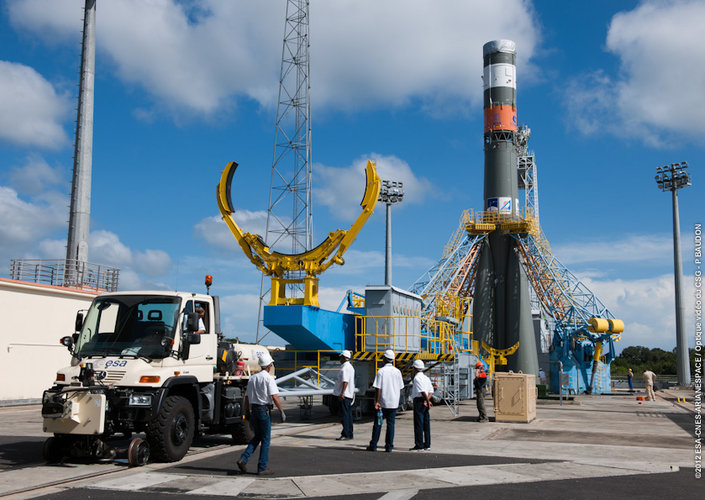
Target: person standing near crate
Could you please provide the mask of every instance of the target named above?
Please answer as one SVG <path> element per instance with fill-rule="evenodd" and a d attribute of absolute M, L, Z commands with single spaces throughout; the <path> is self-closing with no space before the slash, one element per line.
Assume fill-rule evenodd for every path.
<path fill-rule="evenodd" d="M 381 432 L 382 418 L 386 419 L 387 423 L 385 439 L 385 452 L 391 452 L 393 448 L 396 412 L 399 406 L 400 393 L 404 386 L 403 379 L 400 370 L 393 365 L 395 353 L 389 349 L 384 352 L 383 357 L 385 363 L 383 367 L 378 370 L 373 385 L 376 390 L 376 397 L 375 408 L 378 412 L 378 416 L 374 422 L 371 441 L 366 451 L 376 451 Z"/>
<path fill-rule="evenodd" d="M 339 357 L 341 365 L 336 381 L 334 389 L 334 395 L 338 397 L 342 423 L 342 431 L 340 437 L 335 438 L 340 441 L 353 439 L 353 424 L 352 405 L 354 400 L 355 386 L 354 381 L 355 371 L 350 362 L 351 353 L 348 349 L 341 352 Z"/>
<path fill-rule="evenodd" d="M 479 413 L 478 422 L 483 423 L 488 422 L 485 405 L 485 388 L 487 380 L 487 375 L 484 368 L 484 364 L 482 362 L 478 362 L 475 367 L 475 374 L 473 383 L 476 397 L 477 408 Z"/>
<path fill-rule="evenodd" d="M 430 417 L 429 410 L 432 406 L 431 397 L 434 391 L 433 386 L 429 378 L 423 373 L 424 369 L 424 364 L 422 360 L 416 359 L 413 364 L 416 374 L 413 380 L 412 393 L 414 421 L 414 436 L 415 442 L 414 447 L 409 451 L 429 451 L 431 446 L 430 427 Z"/>

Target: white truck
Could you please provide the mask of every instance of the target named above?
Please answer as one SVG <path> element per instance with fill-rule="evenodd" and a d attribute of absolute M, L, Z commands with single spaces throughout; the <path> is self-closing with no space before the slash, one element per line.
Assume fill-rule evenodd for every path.
<path fill-rule="evenodd" d="M 250 375 L 259 370 L 257 355 L 267 349 L 261 346 L 224 342 L 220 327 L 218 297 L 191 293 L 152 291 L 110 293 L 96 297 L 87 312 L 79 311 L 76 318 L 76 333 L 60 340 L 72 353 L 71 365 L 58 370 L 53 387 L 43 393 L 42 415 L 44 432 L 55 434 L 44 443 L 44 458 L 51 463 L 67 457 L 113 458 L 119 451 L 111 443 L 118 434 L 129 437 L 134 433 L 145 433 L 147 440 L 137 437 L 131 440 L 126 452 L 130 465 L 141 465 L 152 459 L 171 462 L 180 460 L 187 452 L 196 434 L 231 434 L 236 445 L 251 439 L 252 431 L 243 411 L 244 392 Z M 204 315 L 201 324 L 198 313 L 202 308 Z"/>

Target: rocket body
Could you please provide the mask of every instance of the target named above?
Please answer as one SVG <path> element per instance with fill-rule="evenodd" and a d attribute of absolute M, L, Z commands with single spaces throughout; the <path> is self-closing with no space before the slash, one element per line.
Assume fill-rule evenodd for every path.
<path fill-rule="evenodd" d="M 518 214 L 518 184 L 516 168 L 516 155 L 514 140 L 517 128 L 516 89 L 516 53 L 514 41 L 498 40 L 486 43 L 483 48 L 484 70 L 483 78 L 484 88 L 484 149 L 485 153 L 484 176 L 484 211 L 496 211 L 507 215 Z"/>
<path fill-rule="evenodd" d="M 517 351 L 508 358 L 508 366 L 498 366 L 496 370 L 509 369 L 538 375 L 538 359 L 529 296 L 528 280 L 516 249 L 517 241 L 498 227 L 483 240 L 475 282 L 475 289 L 473 301 L 473 326 L 474 338 L 485 342 L 494 349 L 507 349 L 519 343 Z M 519 216 L 517 160 L 515 145 L 517 126 L 516 89 L 516 52 L 514 42 L 507 40 L 495 40 L 483 46 L 484 70 L 484 210 L 502 217 Z"/>

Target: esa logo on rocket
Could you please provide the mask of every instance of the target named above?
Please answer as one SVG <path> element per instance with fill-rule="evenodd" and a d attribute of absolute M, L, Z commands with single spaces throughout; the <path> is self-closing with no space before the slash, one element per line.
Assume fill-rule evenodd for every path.
<path fill-rule="evenodd" d="M 501 214 L 512 214 L 512 202 L 511 197 L 494 197 L 492 198 L 488 198 L 487 203 L 487 211 L 495 211 Z"/>

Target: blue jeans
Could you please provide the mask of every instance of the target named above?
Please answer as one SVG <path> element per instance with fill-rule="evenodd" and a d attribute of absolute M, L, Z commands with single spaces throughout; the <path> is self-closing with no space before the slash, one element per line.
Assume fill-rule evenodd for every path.
<path fill-rule="evenodd" d="M 414 423 L 414 433 L 415 443 L 414 447 L 418 449 L 425 448 L 430 448 L 431 444 L 430 429 L 430 421 L 429 408 L 424 405 L 424 398 L 418 397 L 413 399 Z"/>
<path fill-rule="evenodd" d="M 259 444 L 261 444 L 258 466 L 258 472 L 262 471 L 267 469 L 271 432 L 271 421 L 269 413 L 266 406 L 260 405 L 252 405 L 251 414 L 251 421 L 254 431 L 254 436 L 243 453 L 240 458 L 241 461 L 247 463 L 249 459 L 253 454 Z"/>
<path fill-rule="evenodd" d="M 339 400 L 340 404 L 341 419 L 343 428 L 341 435 L 352 440 L 353 436 L 353 417 L 351 403 L 352 405 L 352 398 L 344 398 L 343 400 Z"/>
<path fill-rule="evenodd" d="M 385 450 L 390 451 L 393 449 L 393 445 L 395 426 L 395 420 L 397 409 L 388 409 L 382 408 L 383 417 L 387 422 L 385 440 Z M 375 417 L 371 441 L 369 447 L 375 451 L 381 434 L 381 424 Z"/>

